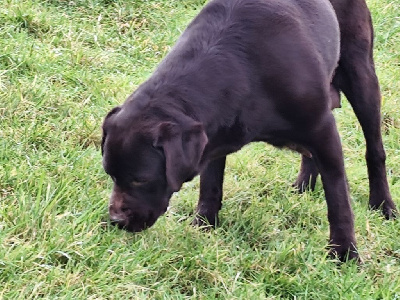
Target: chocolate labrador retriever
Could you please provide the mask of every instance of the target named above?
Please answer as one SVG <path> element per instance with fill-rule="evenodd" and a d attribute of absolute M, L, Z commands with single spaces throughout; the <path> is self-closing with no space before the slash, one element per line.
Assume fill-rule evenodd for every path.
<path fill-rule="evenodd" d="M 119 107 L 114 108 L 106 117 L 103 126 L 102 152 L 104 169 L 115 181 L 108 210 L 111 220 L 122 228 L 135 232 L 151 226 L 167 209 L 171 195 L 179 190 L 184 183 L 200 173 L 200 196 L 195 224 L 215 224 L 221 205 L 223 180 L 226 156 L 253 141 L 264 141 L 279 147 L 289 147 L 303 154 L 301 171 L 295 184 L 301 191 L 308 187 L 314 188 L 316 176 L 320 173 L 328 207 L 331 253 L 343 260 L 357 257 L 353 215 L 350 203 L 340 141 L 331 109 L 340 105 L 339 92 L 343 91 L 353 106 L 363 128 L 367 143 L 367 158 L 371 190 L 370 205 L 374 208 L 382 207 L 384 214 L 390 218 L 395 209 L 389 193 L 385 169 L 385 157 L 380 130 L 380 95 L 372 57 L 372 29 L 370 15 L 364 0 L 335 1 L 320 0 L 214 0 L 208 3 L 183 33 L 172 50 L 161 63 L 151 77 L 144 83 Z"/>

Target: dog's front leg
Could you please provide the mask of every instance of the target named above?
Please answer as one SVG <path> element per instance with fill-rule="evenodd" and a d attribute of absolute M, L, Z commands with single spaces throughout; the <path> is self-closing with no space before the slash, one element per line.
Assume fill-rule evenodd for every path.
<path fill-rule="evenodd" d="M 193 222 L 194 225 L 203 226 L 216 226 L 218 222 L 218 213 L 222 206 L 223 184 L 226 156 L 211 161 L 201 173 L 200 176 L 200 195 L 195 218 Z"/>
<path fill-rule="evenodd" d="M 313 136 L 313 140 L 312 144 L 313 154 L 316 159 L 319 171 L 320 171 L 326 198 L 328 209 L 328 218 L 330 225 L 330 242 L 331 254 L 338 257 L 342 261 L 349 259 L 358 258 L 358 254 L 356 250 L 356 244 L 354 228 L 354 218 L 351 206 L 345 172 L 341 143 L 333 116 L 329 111 L 330 115 L 324 118 L 325 119 Z"/>

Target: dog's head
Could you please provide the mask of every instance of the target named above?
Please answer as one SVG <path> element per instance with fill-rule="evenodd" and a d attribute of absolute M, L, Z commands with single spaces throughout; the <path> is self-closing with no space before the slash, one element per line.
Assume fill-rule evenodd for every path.
<path fill-rule="evenodd" d="M 172 121 L 165 121 L 153 120 L 149 117 L 127 115 L 122 108 L 116 107 L 106 117 L 103 124 L 102 152 L 104 169 L 112 178 L 114 185 L 109 204 L 109 213 L 111 221 L 120 227 L 133 232 L 140 231 L 153 225 L 158 218 L 166 211 L 172 193 L 178 191 L 184 182 L 188 181 L 198 174 L 201 158 L 207 142 L 207 137 L 201 124 L 195 121 L 179 123 Z"/>

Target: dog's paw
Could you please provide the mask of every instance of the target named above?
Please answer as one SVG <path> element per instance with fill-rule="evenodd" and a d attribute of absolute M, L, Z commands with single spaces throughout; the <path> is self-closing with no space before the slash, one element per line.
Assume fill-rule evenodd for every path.
<path fill-rule="evenodd" d="M 193 221 L 192 220 L 192 225 L 197 227 L 206 228 L 204 229 L 214 228 L 217 226 L 218 222 L 218 214 L 210 214 L 208 217 L 206 214 L 202 214 L 199 212 L 197 212 L 195 217 Z"/>
<path fill-rule="evenodd" d="M 384 202 L 382 206 L 382 212 L 385 218 L 388 220 L 397 218 L 398 212 L 393 202 Z"/>
<path fill-rule="evenodd" d="M 308 190 L 314 191 L 315 187 L 318 174 L 316 175 L 310 173 L 304 174 L 305 173 L 300 173 L 298 176 L 298 177 L 294 183 L 292 185 L 297 191 L 300 194 L 305 192 Z"/>
<path fill-rule="evenodd" d="M 390 208 L 392 207 L 386 208 L 384 207 L 382 210 L 383 215 L 384 215 L 387 220 L 396 219 L 398 215 L 398 210 L 397 212 L 396 208 Z"/>
<path fill-rule="evenodd" d="M 398 212 L 394 203 L 391 199 L 388 201 L 374 201 L 370 199 L 370 203 L 369 205 L 371 209 L 376 210 L 380 210 L 383 212 L 382 213 L 387 220 L 394 219 L 397 217 L 398 213 Z"/>
<path fill-rule="evenodd" d="M 329 248 L 329 254 L 332 258 L 337 259 L 341 262 L 354 261 L 359 264 L 361 263 L 361 259 L 360 258 L 357 250 L 354 244 L 353 243 L 349 246 L 345 246 L 331 245 L 327 248 Z"/>

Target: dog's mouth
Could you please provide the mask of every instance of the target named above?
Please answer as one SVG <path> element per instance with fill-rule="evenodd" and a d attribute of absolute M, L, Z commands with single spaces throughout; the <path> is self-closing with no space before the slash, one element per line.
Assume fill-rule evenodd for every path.
<path fill-rule="evenodd" d="M 150 212 L 147 216 L 140 215 L 136 213 L 132 214 L 128 217 L 125 219 L 115 219 L 111 220 L 111 224 L 129 232 L 140 232 L 154 225 L 154 224 L 157 220 L 165 211 L 160 212 L 162 213 L 154 213 Z"/>
<path fill-rule="evenodd" d="M 144 223 L 133 222 L 131 221 L 119 220 L 121 221 L 111 221 L 111 224 L 115 226 L 118 226 L 119 229 L 122 229 L 126 231 L 136 233 L 136 232 L 140 232 L 152 226 L 155 222 L 156 221 L 148 221 Z"/>

